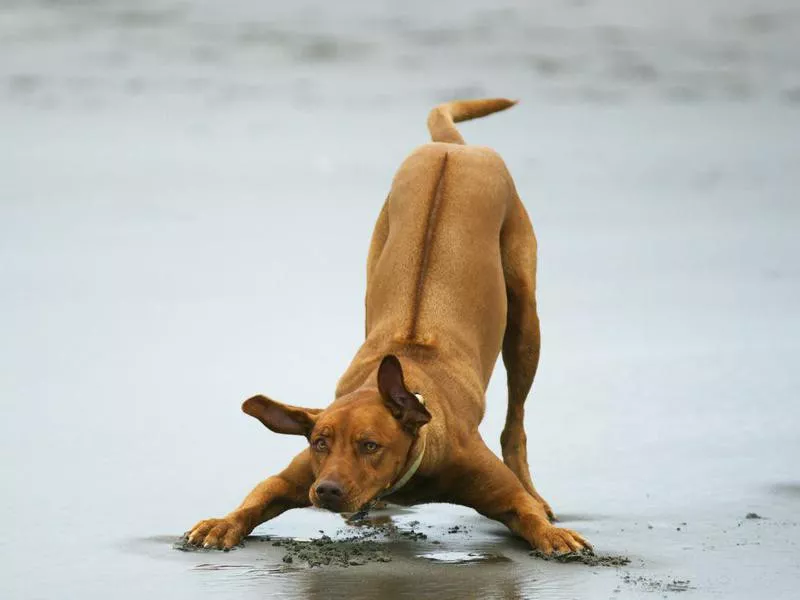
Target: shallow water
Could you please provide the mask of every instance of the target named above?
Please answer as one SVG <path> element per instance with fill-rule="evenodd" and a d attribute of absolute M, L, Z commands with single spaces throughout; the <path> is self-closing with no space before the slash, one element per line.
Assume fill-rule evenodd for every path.
<path fill-rule="evenodd" d="M 459 12 L 342 5 L 332 16 L 305 3 L 270 14 L 243 2 L 141 3 L 136 11 L 121 3 L 6 3 L 0 11 L 0 376 L 1 505 L 8 522 L 0 539 L 0 597 L 15 598 L 197 597 L 497 598 L 650 597 L 655 593 L 727 598 L 793 598 L 800 580 L 798 365 L 800 357 L 800 201 L 800 114 L 793 90 L 800 84 L 800 67 L 792 44 L 800 22 L 791 2 L 692 2 L 692 27 L 685 27 L 685 2 L 643 13 L 623 2 L 553 3 L 536 13 L 512 2 L 491 13 L 466 2 Z M 632 564 L 616 570 L 536 560 L 502 528 L 465 509 L 433 505 L 391 512 L 399 527 L 418 520 L 428 540 L 385 542 L 394 560 L 345 569 L 286 568 L 280 548 L 256 540 L 231 553 L 175 551 L 171 543 L 197 520 L 228 512 L 258 480 L 283 467 L 303 441 L 272 434 L 238 411 L 241 400 L 259 391 L 294 404 L 325 405 L 363 332 L 364 261 L 371 229 L 397 164 L 426 137 L 423 118 L 433 102 L 456 95 L 508 95 L 525 100 L 512 111 L 461 127 L 467 141 L 493 146 L 504 156 L 533 219 L 540 245 L 538 294 L 543 330 L 543 358 L 526 415 L 534 480 L 564 522 L 590 539 L 600 553 L 629 555 Z M 307 509 L 288 513 L 256 530 L 261 535 L 308 538 L 345 529 L 339 516 Z M 502 366 L 498 364 L 481 433 L 496 451 L 505 411 Z M 651 66 L 633 68 L 645 81 L 632 81 L 605 68 L 633 56 Z M 429 555 L 506 557 L 458 564 L 428 560 Z"/>

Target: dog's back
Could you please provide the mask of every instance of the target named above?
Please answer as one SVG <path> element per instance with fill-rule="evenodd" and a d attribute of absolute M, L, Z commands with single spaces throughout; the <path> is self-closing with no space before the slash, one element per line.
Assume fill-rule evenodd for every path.
<path fill-rule="evenodd" d="M 443 105 L 432 110 L 428 122 L 433 141 L 418 148 L 404 161 L 396 174 L 374 237 L 370 260 L 367 295 L 367 336 L 446 349 L 451 348 L 467 358 L 487 382 L 499 352 L 506 324 L 506 293 L 499 240 L 501 229 L 516 195 L 512 180 L 500 156 L 489 148 L 465 145 L 453 122 L 484 115 L 514 105 L 508 100 L 480 100 Z"/>

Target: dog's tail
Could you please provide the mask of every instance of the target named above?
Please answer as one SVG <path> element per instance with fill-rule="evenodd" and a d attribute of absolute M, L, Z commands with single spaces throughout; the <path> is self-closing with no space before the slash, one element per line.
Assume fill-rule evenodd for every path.
<path fill-rule="evenodd" d="M 455 101 L 448 103 L 442 104 L 432 109 L 428 116 L 427 125 L 431 135 L 432 141 L 460 144 L 466 144 L 456 127 L 454 123 L 481 117 L 509 108 L 518 102 L 501 98 L 496 99 L 490 99 Z"/>

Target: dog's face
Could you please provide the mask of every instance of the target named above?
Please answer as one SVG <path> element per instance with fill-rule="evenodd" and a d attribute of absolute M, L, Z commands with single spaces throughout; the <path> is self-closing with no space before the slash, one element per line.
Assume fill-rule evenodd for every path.
<path fill-rule="evenodd" d="M 386 489 L 390 488 L 401 475 L 409 459 L 409 452 L 421 426 L 430 421 L 431 415 L 415 395 L 406 389 L 399 360 L 393 356 L 386 356 L 378 369 L 378 388 L 359 390 L 338 399 L 327 409 L 306 409 L 285 405 L 261 396 L 252 397 L 243 404 L 243 411 L 259 419 L 266 427 L 279 433 L 303 435 L 309 440 L 309 452 L 315 480 L 310 489 L 309 498 L 315 506 L 337 512 L 355 512 Z"/>

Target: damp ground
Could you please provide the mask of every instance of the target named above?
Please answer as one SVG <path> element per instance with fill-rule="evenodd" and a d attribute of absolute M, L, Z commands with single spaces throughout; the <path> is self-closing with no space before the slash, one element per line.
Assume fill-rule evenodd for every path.
<path fill-rule="evenodd" d="M 794 568 L 782 547 L 797 547 L 798 526 L 783 513 L 778 519 L 763 512 L 743 511 L 724 518 L 687 518 L 630 520 L 613 514 L 563 514 L 563 524 L 586 534 L 595 544 L 596 551 L 548 556 L 530 550 L 525 543 L 507 533 L 503 528 L 467 510 L 445 505 L 429 505 L 410 509 L 390 506 L 355 526 L 332 514 L 316 510 L 296 511 L 304 520 L 288 519 L 282 528 L 277 521 L 256 531 L 275 533 L 252 535 L 230 553 L 187 547 L 179 539 L 173 548 L 168 537 L 138 541 L 130 549 L 184 564 L 203 581 L 235 580 L 254 591 L 265 577 L 288 597 L 335 597 L 368 598 L 379 592 L 385 598 L 401 598 L 422 586 L 432 596 L 479 598 L 582 597 L 634 598 L 655 593 L 668 597 L 713 591 L 741 557 L 769 556 L 783 572 Z M 779 486 L 766 494 L 793 495 L 792 485 Z M 285 536 L 288 524 L 300 529 L 297 536 Z"/>

